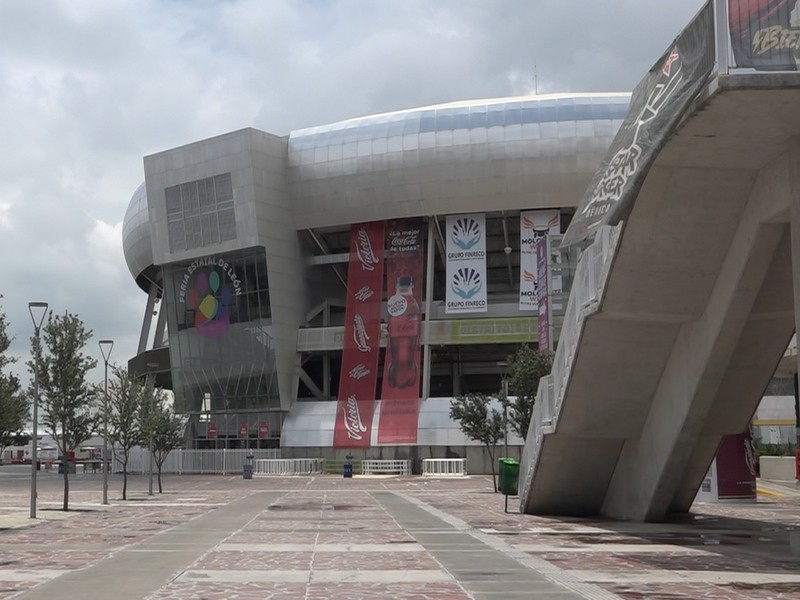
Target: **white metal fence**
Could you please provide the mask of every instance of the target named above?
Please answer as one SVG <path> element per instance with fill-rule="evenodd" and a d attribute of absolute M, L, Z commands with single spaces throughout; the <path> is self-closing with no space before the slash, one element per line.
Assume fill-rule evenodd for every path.
<path fill-rule="evenodd" d="M 253 476 L 295 476 L 319 474 L 322 472 L 322 464 L 324 459 L 316 458 L 282 459 L 277 458 L 273 459 L 258 459 L 254 461 L 254 465 Z"/>
<path fill-rule="evenodd" d="M 402 475 L 409 475 L 411 472 L 411 460 L 374 459 L 362 460 L 362 474 L 367 475 L 391 473 Z"/>
<path fill-rule="evenodd" d="M 467 475 L 466 466 L 466 459 L 448 459 L 435 458 L 431 459 L 423 459 L 422 464 L 422 473 L 423 477 L 463 477 Z"/>
<path fill-rule="evenodd" d="M 540 379 L 536 400 L 520 466 L 520 502 L 524 505 L 535 468 L 542 437 L 555 429 L 575 354 L 586 318 L 598 310 L 618 242 L 622 224 L 614 227 L 604 226 L 598 232 L 593 243 L 584 250 L 577 267 L 553 363 L 551 374 Z"/>
<path fill-rule="evenodd" d="M 248 454 L 257 459 L 280 459 L 280 449 L 239 449 L 197 450 L 175 449 L 167 457 L 162 468 L 162 473 L 169 474 L 229 474 L 242 473 Z M 138 447 L 131 450 L 128 466 L 128 472 L 134 474 L 145 474 L 149 472 L 150 457 L 149 450 Z M 113 463 L 113 472 L 121 472 L 122 468 L 120 463 L 115 459 Z M 154 464 L 153 470 L 157 470 Z"/>

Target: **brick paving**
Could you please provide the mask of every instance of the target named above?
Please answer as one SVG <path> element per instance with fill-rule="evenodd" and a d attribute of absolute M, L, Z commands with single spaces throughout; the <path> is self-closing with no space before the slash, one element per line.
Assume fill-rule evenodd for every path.
<path fill-rule="evenodd" d="M 777 488 L 783 495 L 762 496 L 756 504 L 696 504 L 691 514 L 663 524 L 620 523 L 602 520 L 534 516 L 503 512 L 503 497 L 492 493 L 490 478 L 481 476 L 449 480 L 427 480 L 415 477 L 345 479 L 335 476 L 243 480 L 233 476 L 200 476 L 164 477 L 165 494 L 146 495 L 147 479 L 133 476 L 129 482 L 130 500 L 120 501 L 121 478 L 111 477 L 108 506 L 100 505 L 102 476 L 89 474 L 71 477 L 71 513 L 60 513 L 61 478 L 46 473 L 39 477 L 39 518 L 34 523 L 27 519 L 30 481 L 4 466 L 0 472 L 0 600 L 24 600 L 37 586 L 107 561 L 121 550 L 137 552 L 137 545 L 158 543 L 162 535 L 247 495 L 264 494 L 264 501 L 242 527 L 220 533 L 220 538 L 167 581 L 155 582 L 149 600 L 224 599 L 340 599 L 459 600 L 477 597 L 438 561 L 435 550 L 421 546 L 381 503 L 379 493 L 392 492 L 533 569 L 592 598 L 651 599 L 800 599 L 800 557 L 789 554 L 789 533 L 800 532 L 800 494 L 788 487 Z M 509 509 L 516 509 L 516 499 L 510 499 Z"/>

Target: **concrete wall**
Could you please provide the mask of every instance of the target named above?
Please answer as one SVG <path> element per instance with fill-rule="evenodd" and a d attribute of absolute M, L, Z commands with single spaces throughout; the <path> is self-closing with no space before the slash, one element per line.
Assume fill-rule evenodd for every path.
<path fill-rule="evenodd" d="M 795 468 L 796 459 L 793 457 L 761 456 L 759 460 L 760 470 L 760 478 L 765 480 L 788 481 L 794 481 L 796 478 L 796 466 Z"/>

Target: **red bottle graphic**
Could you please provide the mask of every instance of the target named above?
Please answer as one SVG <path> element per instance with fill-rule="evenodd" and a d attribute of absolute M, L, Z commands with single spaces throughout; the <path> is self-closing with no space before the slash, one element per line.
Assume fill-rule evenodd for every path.
<path fill-rule="evenodd" d="M 391 354 L 388 374 L 390 386 L 394 388 L 404 388 L 415 384 L 418 380 L 418 366 L 416 360 L 420 328 L 419 306 L 413 294 L 413 279 L 410 275 L 397 277 L 395 294 L 388 300 L 388 331 Z"/>

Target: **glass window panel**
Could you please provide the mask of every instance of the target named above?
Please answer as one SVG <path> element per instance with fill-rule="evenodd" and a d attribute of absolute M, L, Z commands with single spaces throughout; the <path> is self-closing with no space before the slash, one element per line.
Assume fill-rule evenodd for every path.
<path fill-rule="evenodd" d="M 354 125 L 343 130 L 343 143 L 353 143 L 358 141 L 358 134 L 357 129 Z"/>
<path fill-rule="evenodd" d="M 474 129 L 475 128 L 486 127 L 487 117 L 486 109 L 485 105 L 480 107 L 473 107 L 470 112 L 470 116 L 469 127 Z"/>
<path fill-rule="evenodd" d="M 537 123 L 540 121 L 539 114 L 539 108 L 538 104 L 531 104 L 527 105 L 523 104 L 520 110 L 521 121 L 523 124 L 530 123 Z"/>
<path fill-rule="evenodd" d="M 203 244 L 205 246 L 212 244 L 216 244 L 220 242 L 219 235 L 218 219 L 216 213 L 206 214 L 201 216 L 201 220 Z"/>
<path fill-rule="evenodd" d="M 539 113 L 539 119 L 541 123 L 557 121 L 558 117 L 558 107 L 554 105 L 548 106 L 540 106 Z"/>
<path fill-rule="evenodd" d="M 435 131 L 435 111 L 424 111 L 421 116 L 419 129 L 420 133 L 426 132 L 430 132 Z"/>
<path fill-rule="evenodd" d="M 236 231 L 235 212 L 233 208 L 229 209 L 218 211 L 218 220 L 220 235 L 220 241 L 227 241 L 236 239 Z"/>
<path fill-rule="evenodd" d="M 522 120 L 521 108 L 508 108 L 505 112 L 505 125 L 512 125 L 521 124 Z"/>
<path fill-rule="evenodd" d="M 220 205 L 224 204 L 228 202 L 233 202 L 233 196 L 232 179 L 230 173 L 226 173 L 214 177 L 215 196 L 217 204 Z"/>
<path fill-rule="evenodd" d="M 168 215 L 179 213 L 180 214 L 182 211 L 181 195 L 180 186 L 176 186 L 165 189 L 166 203 L 166 209 Z"/>
<path fill-rule="evenodd" d="M 197 186 L 196 182 L 181 184 L 181 194 L 184 216 L 199 214 L 199 204 L 197 192 Z"/>
<path fill-rule="evenodd" d="M 169 248 L 171 253 L 186 250 L 186 244 L 183 220 L 180 221 L 168 223 Z"/>
<path fill-rule="evenodd" d="M 202 247 L 203 244 L 202 239 L 202 230 L 201 221 L 199 216 L 193 216 L 185 219 L 185 223 L 186 243 L 187 249 L 192 249 Z"/>
<path fill-rule="evenodd" d="M 593 118 L 592 104 L 576 104 L 574 107 L 574 120 L 588 120 Z"/>
<path fill-rule="evenodd" d="M 213 178 L 208 178 L 198 182 L 198 192 L 201 210 L 206 211 L 216 209 L 216 203 L 214 189 Z"/>
<path fill-rule="evenodd" d="M 490 108 L 487 114 L 487 127 L 500 126 L 504 125 L 504 110 L 495 108 Z"/>
<path fill-rule="evenodd" d="M 453 114 L 452 109 L 440 109 L 436 111 L 436 131 L 447 131 L 452 130 L 453 126 Z"/>
<path fill-rule="evenodd" d="M 404 119 L 403 124 L 404 122 L 403 133 L 406 135 L 411 134 L 415 134 L 419 133 L 420 127 L 420 118 L 417 114 L 415 116 Z"/>

